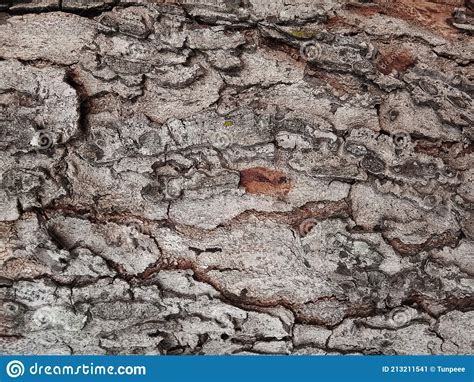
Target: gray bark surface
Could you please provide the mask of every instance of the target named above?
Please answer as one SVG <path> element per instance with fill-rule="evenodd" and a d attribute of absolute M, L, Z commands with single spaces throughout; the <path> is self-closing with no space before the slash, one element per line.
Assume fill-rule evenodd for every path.
<path fill-rule="evenodd" d="M 473 352 L 474 326 L 474 212 L 473 1 L 214 0 L 148 1 L 35 0 L 2 2 L 0 19 L 0 354 L 469 354 Z"/>

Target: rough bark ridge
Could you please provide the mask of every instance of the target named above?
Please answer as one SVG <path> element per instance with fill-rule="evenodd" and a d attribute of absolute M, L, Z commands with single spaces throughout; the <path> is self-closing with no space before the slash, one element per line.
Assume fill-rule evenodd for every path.
<path fill-rule="evenodd" d="M 473 104 L 473 1 L 189 0 L 179 2 L 135 1 L 36 0 L 2 2 L 0 18 L 0 222 L 1 353 L 127 353 L 164 354 L 291 353 L 295 354 L 358 353 L 411 354 L 472 353 L 474 333 Z"/>

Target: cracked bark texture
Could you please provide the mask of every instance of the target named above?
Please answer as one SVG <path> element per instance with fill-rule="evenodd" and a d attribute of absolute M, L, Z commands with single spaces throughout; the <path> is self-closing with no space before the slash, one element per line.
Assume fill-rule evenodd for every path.
<path fill-rule="evenodd" d="M 472 354 L 474 331 L 473 107 L 473 1 L 206 0 L 166 1 L 4 0 L 0 6 L 0 291 L 0 350 L 4 354 Z"/>

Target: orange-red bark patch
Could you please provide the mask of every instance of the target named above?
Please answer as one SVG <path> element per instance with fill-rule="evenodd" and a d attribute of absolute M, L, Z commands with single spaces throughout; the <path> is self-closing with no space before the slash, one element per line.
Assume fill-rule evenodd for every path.
<path fill-rule="evenodd" d="M 417 60 L 411 53 L 405 50 L 400 50 L 392 49 L 385 52 L 377 64 L 379 71 L 386 75 L 390 74 L 395 70 L 399 72 L 403 72 L 404 71 L 415 64 Z"/>
<path fill-rule="evenodd" d="M 252 168 L 245 169 L 240 172 L 240 186 L 244 187 L 247 193 L 254 194 L 261 194 L 281 198 L 285 197 L 291 189 L 291 182 L 284 172 L 272 170 L 262 167 L 254 167 Z"/>
<path fill-rule="evenodd" d="M 381 9 L 383 13 L 412 22 L 448 37 L 457 35 L 460 32 L 450 25 L 449 21 L 455 8 L 463 6 L 465 0 L 395 0 L 388 2 L 384 0 L 378 0 Z"/>

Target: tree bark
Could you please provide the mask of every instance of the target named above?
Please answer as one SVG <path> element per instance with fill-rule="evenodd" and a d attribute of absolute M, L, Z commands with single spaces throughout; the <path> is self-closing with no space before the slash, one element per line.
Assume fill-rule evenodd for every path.
<path fill-rule="evenodd" d="M 0 5 L 0 179 L 0 352 L 6 354 L 470 354 L 473 349 L 474 202 L 473 105 L 473 1 L 212 0 L 152 1 L 35 0 Z"/>

